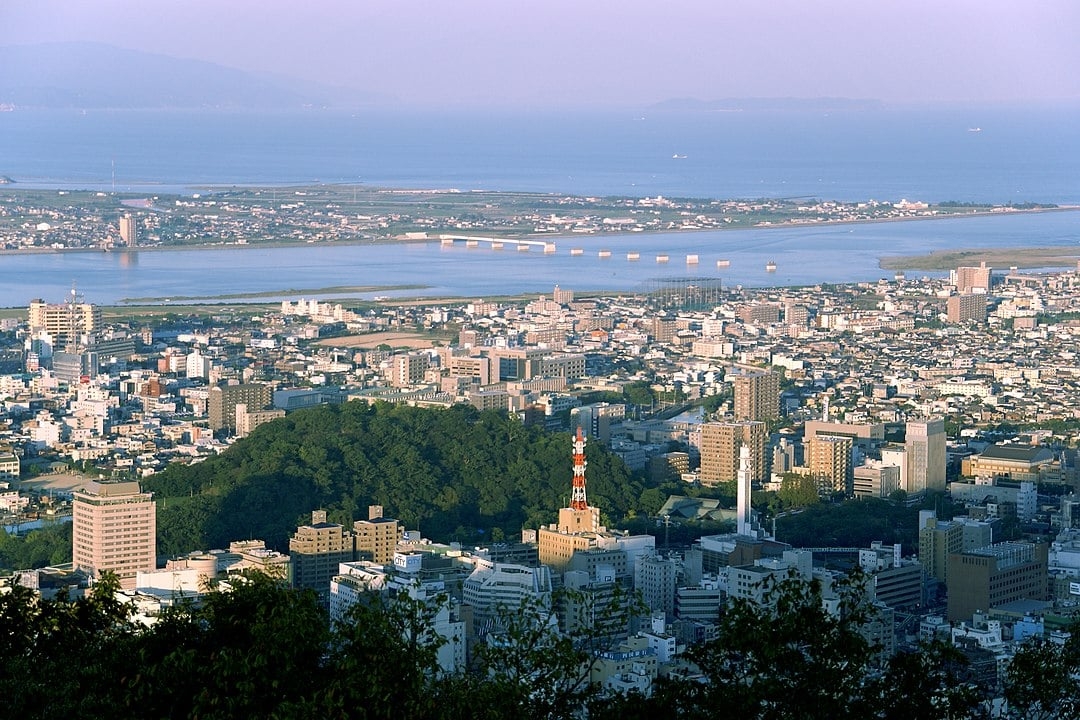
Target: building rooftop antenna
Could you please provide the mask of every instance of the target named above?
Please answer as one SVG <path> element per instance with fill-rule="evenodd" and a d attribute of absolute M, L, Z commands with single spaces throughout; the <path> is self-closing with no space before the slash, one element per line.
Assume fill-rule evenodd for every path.
<path fill-rule="evenodd" d="M 580 425 L 573 440 L 573 469 L 572 492 L 570 507 L 575 510 L 584 510 L 588 509 L 586 494 L 586 486 L 585 471 L 587 463 L 585 457 L 585 448 L 586 440 Z"/>

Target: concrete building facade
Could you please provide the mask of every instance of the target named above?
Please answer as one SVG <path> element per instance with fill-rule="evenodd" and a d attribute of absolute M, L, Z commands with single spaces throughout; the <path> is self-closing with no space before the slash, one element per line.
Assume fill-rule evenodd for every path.
<path fill-rule="evenodd" d="M 137 572 L 153 572 L 157 567 L 156 544 L 156 509 L 151 493 L 142 492 L 137 482 L 122 482 L 110 483 L 93 481 L 73 493 L 73 563 L 75 568 L 86 572 L 96 579 L 105 571 L 116 573 L 124 589 L 134 589 Z"/>
<path fill-rule="evenodd" d="M 209 426 L 212 431 L 225 429 L 235 433 L 236 427 L 236 407 L 241 404 L 245 405 L 248 412 L 258 412 L 271 404 L 272 397 L 271 386 L 259 383 L 247 383 L 249 384 L 222 385 L 211 388 L 208 392 L 208 410 Z"/>
<path fill-rule="evenodd" d="M 929 489 L 934 490 L 945 490 L 946 480 L 946 437 L 943 418 L 930 418 L 923 420 L 907 422 L 905 444 L 907 471 L 906 483 L 903 489 L 910 493 L 919 493 Z"/>
<path fill-rule="evenodd" d="M 964 294 L 951 296 L 946 300 L 947 321 L 951 323 L 985 322 L 987 317 L 987 303 L 985 294 Z"/>
<path fill-rule="evenodd" d="M 326 511 L 313 511 L 311 524 L 298 527 L 289 544 L 289 551 L 293 567 L 293 587 L 314 590 L 325 604 L 329 602 L 330 582 L 339 569 L 339 564 L 351 562 L 355 559 L 354 536 L 343 525 L 326 522 Z"/>
<path fill-rule="evenodd" d="M 780 376 L 776 372 L 765 371 L 763 372 L 745 372 L 733 375 L 731 379 L 734 393 L 734 413 L 736 421 L 767 421 L 779 418 Z"/>
<path fill-rule="evenodd" d="M 947 616 L 950 621 L 969 620 L 976 611 L 988 611 L 995 607 L 1018 600 L 1046 600 L 1048 592 L 1047 569 L 1048 549 L 1046 544 L 1006 542 L 967 552 L 950 555 L 948 562 L 948 607 Z"/>
<path fill-rule="evenodd" d="M 700 474 L 702 484 L 708 485 L 736 481 L 739 468 L 739 448 L 745 444 L 750 449 L 753 474 L 752 482 L 762 482 L 767 476 L 766 455 L 765 451 L 768 439 L 766 425 L 762 422 L 747 421 L 732 423 L 706 423 L 701 426 L 701 457 Z"/>

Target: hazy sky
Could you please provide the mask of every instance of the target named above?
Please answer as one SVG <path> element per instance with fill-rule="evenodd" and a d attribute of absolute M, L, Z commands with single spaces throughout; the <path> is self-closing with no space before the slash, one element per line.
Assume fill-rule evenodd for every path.
<path fill-rule="evenodd" d="M 432 103 L 637 105 L 675 97 L 820 96 L 869 97 L 892 101 L 1080 99 L 1080 3 L 1076 0 L 657 0 L 183 0 L 0 0 L 0 45 L 79 40 L 208 61 L 245 70 L 269 72 L 391 95 L 411 103 Z"/>

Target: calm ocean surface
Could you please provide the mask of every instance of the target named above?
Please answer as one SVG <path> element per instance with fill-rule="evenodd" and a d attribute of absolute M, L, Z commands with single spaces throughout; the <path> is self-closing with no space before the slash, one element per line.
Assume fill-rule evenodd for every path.
<path fill-rule="evenodd" d="M 740 284 L 751 286 L 792 285 L 872 280 L 893 275 L 878 268 L 879 256 L 964 247 L 998 247 L 1074 245 L 1080 254 L 1080 212 L 1059 212 L 943 220 L 665 234 L 642 234 L 558 239 L 556 254 L 421 243 L 400 245 L 294 247 L 290 248 L 9 255 L 0 256 L 0 269 L 6 281 L 0 286 L 0 306 L 20 306 L 37 296 L 56 303 L 64 299 L 74 281 L 88 301 L 112 305 L 134 298 L 171 298 L 194 296 L 210 298 L 225 293 L 268 292 L 277 300 L 316 296 L 315 289 L 344 286 L 428 285 L 424 290 L 374 291 L 355 295 L 369 299 L 377 295 L 400 297 L 441 296 L 479 297 L 530 292 L 549 294 L 555 284 L 575 290 L 646 290 L 655 279 L 719 277 L 725 286 Z M 686 254 L 699 254 L 698 265 L 686 265 Z M 717 269 L 716 260 L 730 260 L 730 267 Z M 656 263 L 657 254 L 668 254 L 669 263 Z M 770 260 L 778 265 L 774 274 L 764 270 Z M 599 258 L 601 248 L 612 251 L 610 258 Z M 641 254 L 637 262 L 626 259 L 629 252 Z M 583 249 L 582 255 L 570 255 L 572 247 Z"/>
<path fill-rule="evenodd" d="M 276 114 L 171 112 L 0 112 L 0 172 L 24 186 L 151 192 L 181 191 L 202 185 L 360 183 L 378 186 L 489 189 L 607 195 L 733 198 L 810 196 L 830 199 L 1080 203 L 1080 107 L 908 109 L 833 112 L 639 113 L 566 115 L 418 115 L 306 113 Z M 716 259 L 730 259 L 723 282 L 762 285 L 871 280 L 891 274 L 877 269 L 879 256 L 961 247 L 1080 244 L 1080 213 L 1051 213 L 956 220 L 561 240 L 555 255 L 428 245 L 45 255 L 0 257 L 0 306 L 20 306 L 35 296 L 59 302 L 75 281 L 88 300 L 108 305 L 132 297 L 213 296 L 228 292 L 274 292 L 295 299 L 290 291 L 346 285 L 426 284 L 430 289 L 395 294 L 472 296 L 549 291 L 555 283 L 578 289 L 636 289 L 656 277 L 716 275 Z M 699 254 L 700 265 L 687 267 L 684 254 Z M 776 274 L 764 273 L 769 259 L 778 263 Z M 666 266 L 654 262 L 660 252 L 671 256 Z M 628 251 L 641 252 L 641 261 L 627 262 Z M 613 250 L 609 260 L 596 257 L 600 248 Z M 585 254 L 571 258 L 568 250 L 581 247 Z"/>

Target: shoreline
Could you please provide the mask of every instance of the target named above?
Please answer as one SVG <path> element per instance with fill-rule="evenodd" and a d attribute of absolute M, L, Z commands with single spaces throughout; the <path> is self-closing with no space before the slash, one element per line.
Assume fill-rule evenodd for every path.
<path fill-rule="evenodd" d="M 562 241 L 578 238 L 598 239 L 603 237 L 624 238 L 632 235 L 687 234 L 755 230 L 788 229 L 799 227 L 820 227 L 888 223 L 915 222 L 1013 215 L 1080 211 L 1080 205 L 1062 205 L 1054 207 L 979 210 L 932 215 L 811 221 L 788 220 L 746 226 L 681 229 L 643 230 L 639 232 L 581 233 L 531 233 L 496 235 L 480 231 L 468 233 L 479 236 L 501 237 L 516 239 Z M 312 247 L 384 245 L 430 243 L 439 242 L 439 234 L 463 234 L 459 232 L 433 232 L 422 238 L 408 237 L 324 241 L 320 242 L 300 241 L 280 241 L 232 243 L 216 243 L 185 245 L 115 246 L 107 248 L 34 248 L 0 249 L 0 255 L 75 254 L 202 251 L 207 250 L 246 250 Z M 884 261 L 887 255 L 878 260 Z"/>

